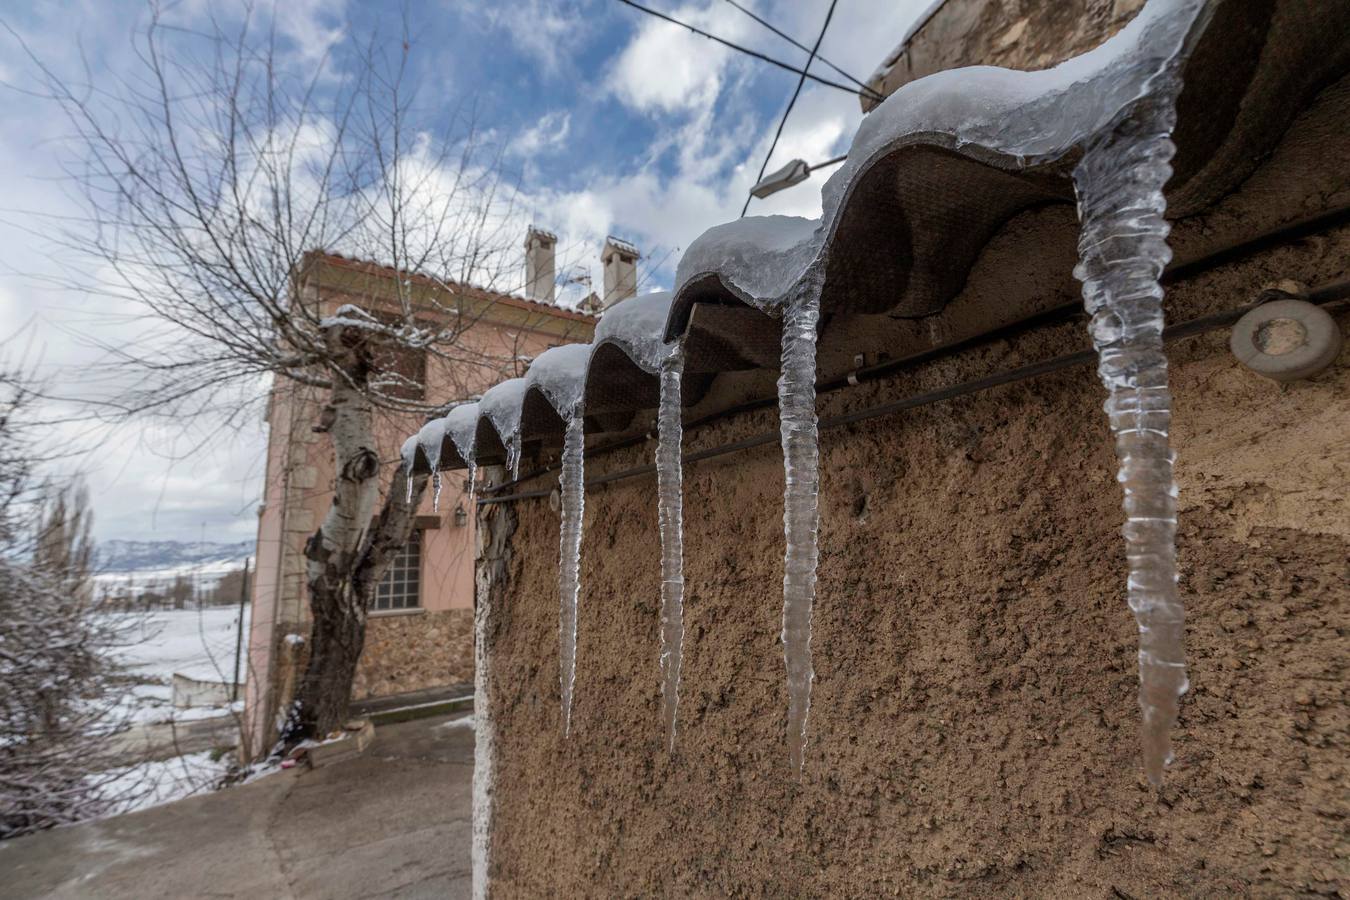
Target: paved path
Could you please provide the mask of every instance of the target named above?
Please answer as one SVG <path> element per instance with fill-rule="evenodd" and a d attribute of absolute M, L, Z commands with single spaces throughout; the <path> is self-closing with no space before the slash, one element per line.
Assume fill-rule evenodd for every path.
<path fill-rule="evenodd" d="M 469 897 L 473 731 L 468 727 L 444 725 L 452 716 L 381 726 L 371 747 L 359 758 L 312 771 L 290 770 L 250 784 L 122 816 L 0 843 L 0 896 L 7 898 L 97 898 L 101 900 L 155 900 L 159 898 L 454 898 Z"/>

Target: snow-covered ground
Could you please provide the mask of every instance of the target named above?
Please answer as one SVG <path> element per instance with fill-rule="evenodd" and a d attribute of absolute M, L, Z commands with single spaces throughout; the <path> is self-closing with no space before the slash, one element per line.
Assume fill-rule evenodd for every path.
<path fill-rule="evenodd" d="M 202 751 L 165 760 L 151 761 L 107 771 L 94 776 L 105 796 L 117 800 L 113 814 L 120 815 L 178 800 L 214 789 L 228 771 L 230 760 L 228 756 L 218 757 L 211 751 Z"/>
<path fill-rule="evenodd" d="M 175 710 L 172 699 L 172 681 L 175 674 L 202 681 L 228 683 L 233 677 L 240 612 L 237 606 L 204 609 L 111 614 L 122 627 L 125 642 L 118 654 L 130 679 L 113 718 L 131 723 L 133 731 L 229 714 L 242 711 L 242 699 L 235 703 Z M 233 760 L 209 750 L 161 760 L 146 761 L 94 775 L 105 796 L 121 798 L 116 812 L 125 813 L 179 799 L 215 788 Z M 243 622 L 245 643 L 249 624 L 247 610 Z M 240 681 L 247 677 L 241 668 Z"/>
<path fill-rule="evenodd" d="M 227 712 L 227 706 L 175 710 L 172 705 L 172 676 L 176 674 L 203 681 L 229 682 L 233 677 L 240 609 L 232 606 L 195 610 L 170 610 L 145 613 L 111 614 L 123 624 L 126 645 L 117 653 L 137 683 L 130 687 L 121 704 L 135 722 L 145 723 L 182 721 Z M 249 623 L 246 609 L 243 626 L 246 643 Z M 241 667 L 240 681 L 246 675 Z"/>

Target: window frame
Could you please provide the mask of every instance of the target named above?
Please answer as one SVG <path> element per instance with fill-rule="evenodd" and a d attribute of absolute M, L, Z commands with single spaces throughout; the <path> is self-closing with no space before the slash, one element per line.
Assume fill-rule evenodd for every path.
<path fill-rule="evenodd" d="M 375 589 L 369 608 L 369 613 L 390 614 L 414 612 L 424 609 L 422 596 L 424 536 L 421 529 L 414 528 L 407 543 L 398 551 Z"/>

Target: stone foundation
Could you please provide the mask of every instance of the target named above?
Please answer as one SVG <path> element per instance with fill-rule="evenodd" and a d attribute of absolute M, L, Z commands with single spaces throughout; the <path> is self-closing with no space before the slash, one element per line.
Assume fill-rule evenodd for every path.
<path fill-rule="evenodd" d="M 474 681 L 473 609 L 455 609 L 446 611 L 424 611 L 393 615 L 372 615 L 368 621 L 365 645 L 353 685 L 353 698 L 358 700 Z"/>

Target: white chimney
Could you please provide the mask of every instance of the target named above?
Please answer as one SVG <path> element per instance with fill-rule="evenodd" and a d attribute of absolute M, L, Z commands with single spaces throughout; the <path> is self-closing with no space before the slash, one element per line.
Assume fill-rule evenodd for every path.
<path fill-rule="evenodd" d="M 531 226 L 527 230 L 525 241 L 526 281 L 525 290 L 526 296 L 535 300 L 552 303 L 555 298 L 555 249 L 557 238 L 556 234 Z"/>
<path fill-rule="evenodd" d="M 637 289 L 637 261 L 640 257 L 639 250 L 632 244 L 609 235 L 602 251 L 602 259 L 604 278 L 604 292 L 601 305 L 606 309 L 624 299 L 635 296 Z"/>

